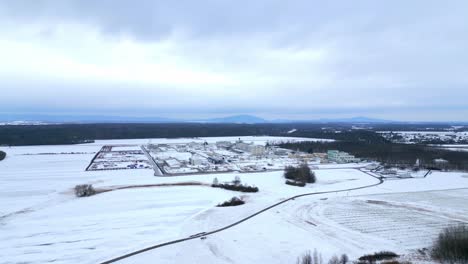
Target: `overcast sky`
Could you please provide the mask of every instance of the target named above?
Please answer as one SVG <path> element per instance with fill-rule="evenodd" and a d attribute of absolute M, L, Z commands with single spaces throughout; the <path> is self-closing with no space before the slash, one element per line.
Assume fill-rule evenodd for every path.
<path fill-rule="evenodd" d="M 177 117 L 184 118 L 220 116 L 235 114 L 252 114 L 267 118 L 309 119 L 360 116 L 398 120 L 439 121 L 468 121 L 468 1 L 274 1 L 252 0 L 214 1 L 102 0 L 97 1 L 75 0 L 0 0 L 0 115 L 15 113 L 74 114 Z"/>

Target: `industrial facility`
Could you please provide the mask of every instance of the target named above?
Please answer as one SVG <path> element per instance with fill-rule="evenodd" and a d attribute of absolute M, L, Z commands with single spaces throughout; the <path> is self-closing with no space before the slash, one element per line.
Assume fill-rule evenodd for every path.
<path fill-rule="evenodd" d="M 256 144 L 252 142 L 245 142 L 239 139 L 235 141 L 219 141 L 212 143 L 201 141 L 185 143 L 160 144 L 132 145 L 112 145 L 104 146 L 91 162 L 87 170 L 145 169 L 153 168 L 156 176 L 171 176 L 191 174 L 198 174 L 232 172 L 252 172 L 281 170 L 290 165 L 294 166 L 304 163 L 314 165 L 328 163 L 348 163 L 359 162 L 359 159 L 345 152 L 330 149 L 327 153 L 308 153 L 280 148 L 272 144 Z"/>

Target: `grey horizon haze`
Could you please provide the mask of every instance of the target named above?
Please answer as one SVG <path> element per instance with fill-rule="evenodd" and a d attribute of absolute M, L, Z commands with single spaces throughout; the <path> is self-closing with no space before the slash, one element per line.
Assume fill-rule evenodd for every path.
<path fill-rule="evenodd" d="M 249 113 L 267 119 L 293 119 L 346 118 L 358 116 L 405 121 L 468 121 L 468 1 L 241 1 L 161 1 L 141 0 L 137 1 L 111 0 L 90 1 L 70 0 L 0 0 L 0 117 L 11 115 L 63 115 L 163 117 L 172 118 L 208 118 Z"/>

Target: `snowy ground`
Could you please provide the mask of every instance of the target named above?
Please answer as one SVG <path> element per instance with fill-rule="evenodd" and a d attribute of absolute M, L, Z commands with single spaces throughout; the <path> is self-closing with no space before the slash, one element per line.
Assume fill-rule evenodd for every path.
<path fill-rule="evenodd" d="M 447 142 L 454 142 L 456 143 L 461 142 L 465 142 L 468 138 L 468 131 L 462 131 L 458 132 L 452 131 L 380 131 L 379 133 L 384 137 L 394 142 L 403 143 L 411 143 L 428 141 L 437 140 L 437 141 L 441 140 Z M 394 138 L 394 136 L 398 136 L 401 138 Z"/>
<path fill-rule="evenodd" d="M 302 188 L 285 185 L 281 172 L 182 176 L 178 177 L 154 177 L 152 170 L 97 171 L 85 172 L 86 167 L 97 151 L 105 144 L 148 144 L 148 139 L 100 141 L 92 144 L 68 146 L 38 146 L 3 148 L 9 155 L 0 164 L 0 263 L 97 263 L 142 248 L 224 226 L 293 195 L 312 192 L 333 191 L 375 184 L 378 180 L 356 169 L 360 165 L 326 165 L 316 171 L 319 183 Z M 424 179 L 393 180 L 372 188 L 346 192 L 336 192 L 300 198 L 277 207 L 233 228 L 210 236 L 205 240 L 197 239 L 162 248 L 127 259 L 121 263 L 174 263 L 178 261 L 189 263 L 294 263 L 296 257 L 305 251 L 317 248 L 326 259 L 333 254 L 346 253 L 353 257 L 381 249 L 403 252 L 426 246 L 442 227 L 459 222 L 467 222 L 468 175 L 461 173 L 444 173 L 436 172 Z M 215 176 L 221 181 L 231 181 L 238 174 L 244 183 L 259 186 L 260 193 L 244 195 L 246 205 L 230 208 L 219 208 L 214 206 L 240 193 L 202 186 L 155 187 L 113 191 L 86 198 L 75 198 L 71 190 L 76 184 L 91 183 L 97 187 L 186 182 L 196 181 L 210 184 Z M 246 140 L 259 142 L 289 140 L 269 137 L 242 137 Z M 151 139 L 152 143 L 193 141 L 193 139 Z M 213 143 L 225 138 L 212 138 Z M 83 153 L 79 154 L 55 154 L 51 153 Z"/>
<path fill-rule="evenodd" d="M 468 195 L 468 189 L 450 189 L 462 186 L 468 187 L 468 181 L 456 174 L 435 173 L 426 179 L 414 179 L 388 182 L 378 187 L 345 193 L 328 194 L 301 198 L 267 212 L 245 223 L 220 233 L 209 236 L 206 240 L 192 240 L 138 255 L 122 263 L 143 263 L 151 259 L 157 259 L 159 263 L 201 263 L 294 263 L 295 257 L 308 250 L 318 249 L 326 260 L 333 255 L 345 253 L 354 259 L 364 254 L 382 250 L 392 250 L 399 253 L 410 253 L 417 249 L 429 246 L 442 228 L 462 222 L 468 223 L 468 206 L 466 202 Z M 229 209 L 213 208 L 187 222 L 186 229 L 193 229 L 193 226 L 199 226 L 198 230 L 207 230 L 229 222 L 236 213 Z M 317 172 L 323 177 L 338 172 L 329 170 Z M 437 191 L 429 191 L 445 187 L 451 190 Z M 342 182 L 335 185 L 337 187 L 348 184 Z M 326 188 L 322 185 L 316 189 Z M 192 254 L 186 252 L 197 252 Z"/>
<path fill-rule="evenodd" d="M 431 145 L 435 148 L 438 148 L 446 150 L 457 151 L 459 151 L 468 152 L 468 145 L 464 144 L 451 144 L 453 145 L 447 144 L 443 144 L 445 145 Z"/>

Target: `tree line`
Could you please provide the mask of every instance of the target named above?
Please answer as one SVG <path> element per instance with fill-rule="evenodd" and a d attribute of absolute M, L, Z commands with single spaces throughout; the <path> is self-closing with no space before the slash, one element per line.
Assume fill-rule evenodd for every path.
<path fill-rule="evenodd" d="M 362 141 L 345 141 L 323 142 L 292 142 L 280 144 L 279 146 L 293 150 L 298 150 L 310 153 L 317 152 L 325 152 L 334 149 L 350 153 L 361 159 L 378 161 L 388 165 L 406 167 L 413 167 L 418 159 L 420 168 L 460 170 L 468 170 L 468 152 L 455 151 L 445 150 L 417 144 L 401 144 L 378 140 L 374 141 L 371 139 Z M 440 163 L 435 160 L 442 159 L 447 161 L 447 163 Z"/>
<path fill-rule="evenodd" d="M 118 124 L 66 124 L 17 126 L 9 125 L 0 126 L 0 145 L 42 145 L 65 144 L 76 144 L 90 142 L 99 139 L 124 139 L 147 138 L 169 138 L 192 137 L 253 136 L 278 136 L 299 137 L 333 139 L 343 141 L 370 143 L 384 143 L 389 142 L 375 131 L 385 130 L 389 131 L 398 129 L 403 130 L 422 130 L 428 126 L 420 125 L 405 125 L 373 124 L 373 128 L 354 130 L 353 124 L 345 123 L 322 124 L 318 123 L 252 124 L 193 123 L 130 124 L 120 123 Z M 434 129 L 447 129 L 448 125 L 434 125 Z"/>
<path fill-rule="evenodd" d="M 43 125 L 30 125 L 18 126 L 8 125 L 0 126 L 0 145 L 42 145 L 75 144 L 85 143 L 100 139 L 124 139 L 147 138 L 165 138 L 198 137 L 247 136 L 277 136 L 323 138 L 328 139 L 351 140 L 374 137 L 376 141 L 380 136 L 368 131 L 351 131 L 351 124 L 319 124 L 301 123 L 279 124 L 227 124 L 205 123 L 175 123 L 153 124 L 121 124 L 65 124 Z M 292 133 L 287 133 L 295 128 L 297 130 Z M 335 131 L 347 131 L 343 133 L 335 133 Z"/>
<path fill-rule="evenodd" d="M 77 144 L 91 142 L 98 139 L 124 139 L 147 138 L 169 138 L 192 137 L 251 136 L 252 135 L 283 135 L 291 127 L 286 125 L 264 124 L 257 124 L 253 125 L 245 124 L 211 124 L 175 123 L 173 124 L 73 124 L 51 125 L 19 126 L 0 126 L 0 145 L 14 146 L 15 145 L 46 145 L 69 144 Z"/>

